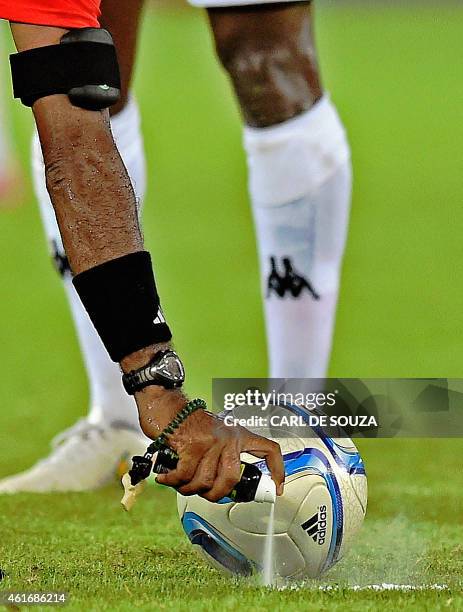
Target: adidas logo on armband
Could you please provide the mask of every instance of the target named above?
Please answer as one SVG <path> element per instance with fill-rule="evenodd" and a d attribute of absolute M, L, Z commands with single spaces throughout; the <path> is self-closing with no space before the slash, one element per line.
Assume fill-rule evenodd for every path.
<path fill-rule="evenodd" d="M 159 309 L 156 317 L 153 321 L 154 325 L 166 323 L 166 321 L 163 314 L 161 309 Z"/>

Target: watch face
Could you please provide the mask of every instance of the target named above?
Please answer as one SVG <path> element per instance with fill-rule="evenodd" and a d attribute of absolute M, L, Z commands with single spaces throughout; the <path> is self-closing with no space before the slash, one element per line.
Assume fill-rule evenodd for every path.
<path fill-rule="evenodd" d="M 163 355 L 157 364 L 151 366 L 150 371 L 151 377 L 160 376 L 173 382 L 178 383 L 182 383 L 184 380 L 184 371 L 183 364 L 175 353 L 171 352 L 168 352 Z"/>

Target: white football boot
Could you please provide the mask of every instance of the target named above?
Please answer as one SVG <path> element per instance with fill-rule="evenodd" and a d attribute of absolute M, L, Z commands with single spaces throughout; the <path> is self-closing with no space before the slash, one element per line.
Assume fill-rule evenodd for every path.
<path fill-rule="evenodd" d="M 82 418 L 76 424 L 55 437 L 52 442 L 52 450 L 49 455 L 24 472 L 0 480 L 0 494 L 10 494 L 24 492 L 36 492 L 40 493 L 74 491 L 83 491 L 96 489 L 121 475 L 133 455 L 143 455 L 150 441 L 140 432 L 121 422 L 114 422 L 110 424 L 93 424 Z"/>

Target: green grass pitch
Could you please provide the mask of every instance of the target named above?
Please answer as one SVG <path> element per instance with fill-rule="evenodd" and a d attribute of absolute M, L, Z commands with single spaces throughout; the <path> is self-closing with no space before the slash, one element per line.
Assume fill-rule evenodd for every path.
<path fill-rule="evenodd" d="M 331 373 L 335 376 L 461 376 L 463 336 L 462 198 L 461 165 L 463 81 L 459 64 L 463 51 L 463 11 L 455 5 L 366 7 L 349 3 L 327 3 L 319 9 L 317 28 L 325 81 L 350 132 L 356 176 L 353 211 Z M 180 530 L 172 491 L 153 486 L 129 516 L 119 508 L 120 490 L 117 484 L 95 493 L 64 495 L 22 495 L 0 499 L 0 566 L 7 574 L 0 589 L 47 591 L 65 589 L 70 595 L 69 610 L 280 610 L 462 609 L 463 539 L 463 474 L 460 440 L 359 441 L 368 471 L 370 492 L 368 516 L 354 550 L 322 580 L 296 590 L 272 591 L 252 583 L 228 581 L 198 560 Z M 150 176 L 144 223 L 148 246 L 154 253 L 163 301 L 189 372 L 188 391 L 193 395 L 209 395 L 212 376 L 265 376 L 266 363 L 255 248 L 246 192 L 239 119 L 225 79 L 214 62 L 204 20 L 199 11 L 148 12 L 140 52 L 137 89 L 142 107 Z M 50 438 L 86 411 L 86 381 L 60 282 L 50 265 L 33 196 L 28 186 L 24 207 L 0 213 L 1 309 L 0 341 L 1 353 L 0 476 L 25 468 L 47 452 Z M 415 585 L 447 584 L 448 589 L 404 592 L 355 591 L 348 586 L 384 583 Z M 13 106 L 17 142 L 26 163 L 31 119 L 27 110 Z M 337 585 L 337 589 L 319 592 L 318 585 Z"/>

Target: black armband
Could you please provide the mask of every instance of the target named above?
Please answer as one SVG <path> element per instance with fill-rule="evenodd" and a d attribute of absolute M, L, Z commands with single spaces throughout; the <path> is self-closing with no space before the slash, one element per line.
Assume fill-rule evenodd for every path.
<path fill-rule="evenodd" d="M 153 273 L 150 254 L 146 250 L 117 258 L 90 269 L 75 276 L 73 282 L 77 292 L 112 360 L 118 362 L 128 355 L 152 344 L 169 341 L 172 335 L 162 313 Z"/>
<path fill-rule="evenodd" d="M 62 37 L 59 44 L 35 48 L 10 55 L 14 97 L 20 99 L 25 106 L 32 106 L 35 101 L 43 97 L 55 94 L 67 94 L 72 104 L 90 110 L 100 110 L 114 104 L 119 100 L 121 87 L 119 68 L 116 52 L 111 35 L 105 29 L 83 28 L 70 31 Z"/>

